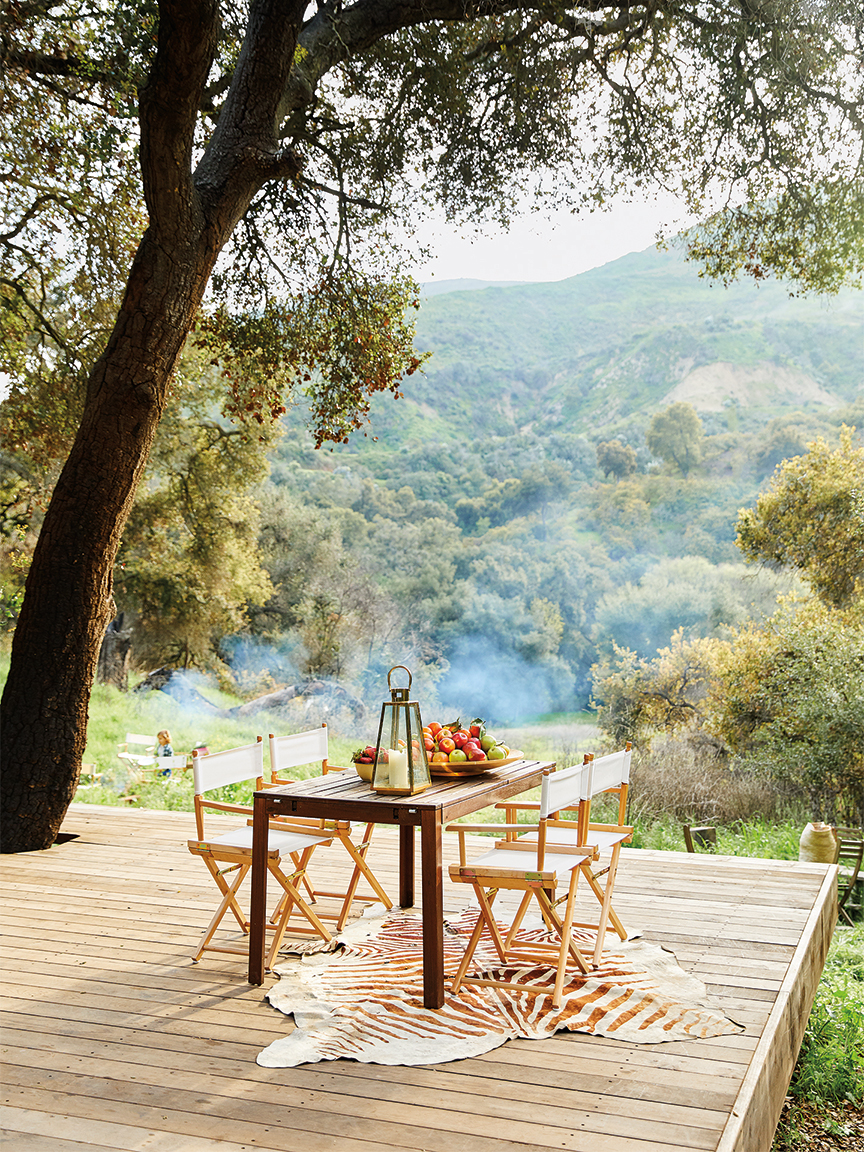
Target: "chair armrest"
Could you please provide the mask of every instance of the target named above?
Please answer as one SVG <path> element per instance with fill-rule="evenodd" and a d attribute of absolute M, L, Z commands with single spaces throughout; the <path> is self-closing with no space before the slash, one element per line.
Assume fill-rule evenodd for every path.
<path fill-rule="evenodd" d="M 458 837 L 458 860 L 463 868 L 468 858 L 465 848 L 465 832 L 507 832 L 517 827 L 524 829 L 531 825 L 499 824 L 447 824 L 444 832 L 455 832 Z"/>
<path fill-rule="evenodd" d="M 245 815 L 250 816 L 253 814 L 252 809 L 246 806 L 235 805 L 216 801 L 202 800 L 201 805 L 209 810 L 239 813 Z"/>

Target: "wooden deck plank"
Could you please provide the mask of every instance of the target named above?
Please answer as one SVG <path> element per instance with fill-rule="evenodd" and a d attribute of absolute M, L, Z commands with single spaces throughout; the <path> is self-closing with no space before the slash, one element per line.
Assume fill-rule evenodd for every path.
<path fill-rule="evenodd" d="M 196 1152 L 256 1148 L 263 1152 L 374 1152 L 397 1149 L 451 1152 L 590 1152 L 767 1152 L 833 924 L 832 871 L 823 866 L 624 850 L 615 903 L 628 928 L 641 927 L 647 939 L 673 951 L 683 967 L 705 981 L 713 1002 L 746 1027 L 744 1033 L 709 1040 L 640 1045 L 569 1032 L 541 1041 L 516 1040 L 478 1058 L 419 1068 L 365 1065 L 343 1060 L 291 1069 L 262 1069 L 254 1062 L 258 1051 L 293 1026 L 246 983 L 243 958 L 215 957 L 195 966 L 189 957 L 216 901 L 211 879 L 184 846 L 192 823 L 189 815 L 74 805 L 63 828 L 78 837 L 46 852 L 0 858 L 8 905 L 2 946 L 6 1106 L 0 1116 L 6 1152 L 126 1152 Z M 396 833 L 378 828 L 369 860 L 387 888 L 397 891 Z M 339 851 L 321 860 L 321 887 L 340 876 Z M 455 912 L 466 900 L 455 886 L 445 893 L 445 907 Z M 445 864 L 455 858 L 455 837 L 446 837 Z"/>
<path fill-rule="evenodd" d="M 546 1126 L 570 1127 L 576 1112 L 597 1113 L 595 1124 L 627 1124 L 645 1121 L 716 1131 L 718 1121 L 725 1118 L 726 1109 L 630 1098 L 625 1116 L 621 1116 L 621 1100 L 590 1089 L 580 1080 L 578 1088 L 527 1092 L 508 1089 L 505 1097 L 478 1092 L 463 1076 L 461 1090 L 448 1089 L 446 1111 L 519 1123 L 531 1123 L 541 1103 Z M 333 1079 L 315 1073 L 292 1077 L 293 1086 L 307 1107 L 326 1113 L 336 1107 L 360 1117 L 365 1123 L 384 1112 L 387 1117 L 406 1124 L 417 1112 L 433 1116 L 441 1111 L 440 1076 L 433 1075 L 428 1084 L 418 1083 L 419 1077 L 411 1077 L 410 1105 L 405 1102 L 405 1080 L 343 1076 Z M 151 1062 L 127 1061 L 123 1054 L 91 1056 L 89 1071 L 93 1077 L 121 1078 L 176 1092 L 196 1092 L 201 1073 L 182 1068 L 154 1067 Z M 33 1049 L 10 1046 L 6 1058 L 9 1067 L 32 1075 L 34 1069 L 56 1073 L 75 1071 L 79 1058 L 75 1053 L 35 1053 Z M 270 1085 L 242 1078 L 243 1099 L 269 1103 Z M 240 1077 L 219 1076 L 225 1092 L 235 1091 Z"/>
<path fill-rule="evenodd" d="M 273 1148 L 302 1152 L 332 1152 L 336 1141 L 341 1152 L 391 1152 L 393 1148 L 429 1152 L 452 1152 L 456 1138 L 460 1152 L 543 1152 L 552 1147 L 580 1152 L 670 1152 L 670 1146 L 698 1149 L 715 1146 L 703 1141 L 698 1129 L 679 1131 L 686 1143 L 640 1138 L 629 1133 L 584 1130 L 584 1118 L 574 1111 L 568 1128 L 551 1127 L 539 1119 L 529 1123 L 507 1122 L 502 1137 L 488 1134 L 495 1129 L 489 1118 L 430 1109 L 424 1117 L 414 1108 L 414 1118 L 428 1121 L 425 1125 L 402 1123 L 398 1118 L 401 1110 L 384 1101 L 378 1107 L 386 1118 L 361 1118 L 343 1111 L 316 1112 L 296 1102 L 296 1093 L 271 1090 L 265 1102 L 216 1097 L 212 1092 L 185 1093 L 156 1091 L 145 1085 L 58 1075 L 35 1077 L 35 1083 L 19 1086 L 10 1082 L 3 1093 L 12 1106 L 33 1107 L 40 1095 L 50 1092 L 63 1115 L 128 1122 L 187 1135 L 209 1134 L 214 1141 L 223 1138 L 269 1143 Z M 609 1128 L 621 1127 L 621 1117 L 610 1119 Z M 699 1134 L 698 1142 L 689 1140 L 690 1131 Z M 657 1130 L 657 1125 L 645 1125 L 646 1131 Z"/>

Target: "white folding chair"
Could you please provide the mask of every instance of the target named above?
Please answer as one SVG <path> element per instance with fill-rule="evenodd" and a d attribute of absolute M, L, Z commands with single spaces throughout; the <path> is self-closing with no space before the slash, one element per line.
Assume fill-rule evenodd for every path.
<path fill-rule="evenodd" d="M 341 843 L 354 865 L 345 891 L 334 891 L 312 886 L 310 877 L 303 877 L 312 904 L 321 897 L 339 901 L 337 911 L 318 911 L 319 920 L 335 920 L 335 932 L 342 931 L 355 898 L 364 903 L 382 902 L 388 910 L 392 907 L 392 902 L 365 860 L 370 845 L 374 824 L 367 824 L 361 843 L 355 844 L 351 837 L 352 827 L 347 821 L 325 821 L 291 817 L 290 822 L 294 829 L 308 828 L 313 834 L 326 830 L 331 838 L 330 843 Z M 270 776 L 264 787 L 274 787 L 287 782 L 280 774 L 320 761 L 323 773 L 343 770 L 338 766 L 329 764 L 327 725 L 312 730 L 278 737 L 269 734 Z M 308 934 L 310 930 L 302 923 L 296 923 L 295 909 L 291 898 L 287 893 L 282 902 L 273 948 L 277 950 L 293 916 L 295 921 L 291 926 L 292 933 Z M 356 895 L 361 877 L 367 881 L 373 894 Z"/>
<path fill-rule="evenodd" d="M 572 960 L 583 974 L 589 972 L 589 964 L 573 938 L 575 905 L 579 876 L 591 871 L 592 851 L 559 843 L 559 832 L 570 828 L 575 834 L 577 823 L 553 819 L 555 812 L 578 807 L 587 788 L 591 767 L 589 762 L 560 772 L 550 772 L 543 777 L 534 842 L 501 840 L 479 858 L 466 862 L 466 833 L 502 829 L 502 825 L 450 825 L 447 830 L 459 833 L 460 863 L 449 866 L 451 881 L 471 884 L 481 912 L 452 985 L 454 993 L 465 983 L 548 992 L 548 984 L 467 975 L 484 927 L 488 930 L 501 965 L 528 970 L 539 967 L 556 969 L 552 1003 L 559 1007 L 568 963 Z M 491 909 L 500 890 L 516 890 L 525 893 L 506 935 L 502 936 Z M 537 942 L 516 939 L 531 901 L 536 900 L 547 929 L 557 937 L 557 941 Z M 556 900 L 556 891 L 565 884 L 565 895 Z M 564 916 L 559 915 L 558 904 L 565 902 Z"/>
<path fill-rule="evenodd" d="M 184 755 L 160 756 L 157 753 L 158 742 L 157 737 L 127 732 L 125 741 L 118 746 L 118 757 L 126 766 L 133 781 L 142 784 L 147 778 L 172 777 L 176 771 L 185 771 L 188 758 Z"/>
<path fill-rule="evenodd" d="M 205 951 L 247 955 L 249 950 L 210 943 L 225 915 L 230 911 L 244 934 L 248 934 L 249 923 L 237 900 L 237 894 L 252 865 L 252 807 L 211 798 L 207 794 L 234 784 L 252 783 L 257 790 L 264 788 L 263 743 L 260 735 L 254 744 L 211 754 L 193 753 L 195 815 L 198 839 L 188 841 L 189 851 L 203 859 L 221 894 L 220 903 L 203 936 L 194 957 L 197 962 Z M 335 832 L 325 830 L 321 821 L 316 831 L 307 824 L 296 827 L 290 822 L 271 821 L 268 833 L 267 868 L 281 888 L 280 908 L 285 900 L 307 920 L 309 933 L 329 942 L 333 936 L 301 894 L 298 887 L 304 876 L 307 864 L 315 848 L 332 840 Z M 248 818 L 243 824 L 229 831 L 210 835 L 205 826 L 207 814 L 214 812 L 238 813 Z M 272 965 L 284 932 L 277 929 L 271 917 L 270 929 L 277 932 L 267 960 L 268 967 Z M 283 867 L 285 861 L 290 862 L 290 869 Z M 230 884 L 225 878 L 232 875 Z"/>
<path fill-rule="evenodd" d="M 152 767 L 156 761 L 156 749 L 157 741 L 156 736 L 127 732 L 123 743 L 118 745 L 118 757 L 126 766 L 133 778 L 139 782 L 143 779 L 143 769 Z"/>
<path fill-rule="evenodd" d="M 579 810 L 576 822 L 552 820 L 549 825 L 555 828 L 555 843 L 590 852 L 593 860 L 598 861 L 602 853 L 610 853 L 608 864 L 597 869 L 583 869 L 586 881 L 600 904 L 600 912 L 597 921 L 574 921 L 574 926 L 595 929 L 597 934 L 593 962 L 599 964 L 608 925 L 612 925 L 621 940 L 626 940 L 629 935 L 611 904 L 618 869 L 621 846 L 632 837 L 633 828 L 625 824 L 632 752 L 632 745 L 628 742 L 624 749 L 598 758 L 589 753 L 584 756 L 583 766 L 591 766 L 590 774 L 582 780 L 583 791 L 577 802 L 562 810 Z M 519 835 L 520 826 L 515 823 L 517 810 L 536 810 L 539 805 L 519 801 L 518 797 L 497 806 L 504 809 L 509 830 L 504 842 L 510 850 L 534 850 L 538 833 L 529 831 Z M 613 825 L 591 822 L 591 805 L 596 796 L 614 792 L 618 797 L 618 822 Z M 605 876 L 605 884 L 601 887 L 599 880 Z"/>

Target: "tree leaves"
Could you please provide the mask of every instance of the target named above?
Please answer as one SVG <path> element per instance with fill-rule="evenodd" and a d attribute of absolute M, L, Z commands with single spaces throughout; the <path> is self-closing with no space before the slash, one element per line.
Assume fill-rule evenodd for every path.
<path fill-rule="evenodd" d="M 389 279 L 360 275 L 356 270 L 343 266 L 325 271 L 309 291 L 299 292 L 286 303 L 270 300 L 261 314 L 230 315 L 224 307 L 200 319 L 195 340 L 219 365 L 231 391 L 223 412 L 243 424 L 275 419 L 285 411 L 285 403 L 299 403 L 302 396 L 310 402 L 311 422 L 317 448 L 327 441 L 341 444 L 367 421 L 370 396 L 387 390 L 399 397 L 400 380 L 418 370 L 425 358 L 417 355 L 413 346 L 414 325 L 408 314 L 419 306 L 416 285 L 409 279 Z"/>
<path fill-rule="evenodd" d="M 678 468 L 685 478 L 700 459 L 703 435 L 702 423 L 692 405 L 685 402 L 676 402 L 654 416 L 646 433 L 646 442 L 651 453 Z"/>
<path fill-rule="evenodd" d="M 822 436 L 810 444 L 808 452 L 780 463 L 767 491 L 760 495 L 754 508 L 739 512 L 737 544 L 748 560 L 798 569 L 823 601 L 837 608 L 846 607 L 864 594 L 864 449 L 852 428 L 842 426 L 839 447 L 833 448 Z"/>

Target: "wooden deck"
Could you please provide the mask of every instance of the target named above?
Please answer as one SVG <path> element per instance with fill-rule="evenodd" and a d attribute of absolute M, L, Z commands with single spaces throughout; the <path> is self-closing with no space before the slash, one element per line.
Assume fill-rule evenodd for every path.
<path fill-rule="evenodd" d="M 44 852 L 0 857 L 4 894 L 3 1109 L 0 1127 L 4 1152 L 195 1152 L 257 1150 L 280 1152 L 415 1152 L 674 1152 L 681 1149 L 766 1152 L 781 1108 L 836 916 L 833 867 L 632 850 L 623 857 L 615 903 L 626 923 L 673 951 L 681 964 L 706 982 L 714 1003 L 747 1027 L 745 1033 L 711 1040 L 641 1046 L 568 1032 L 545 1041 L 512 1041 L 483 1057 L 415 1069 L 339 1061 L 272 1071 L 255 1065 L 257 1052 L 290 1029 L 291 1021 L 267 1004 L 263 989 L 248 986 L 244 960 L 210 955 L 197 966 L 188 958 L 215 905 L 211 878 L 184 846 L 193 825 L 187 814 L 76 806 L 70 809 L 63 831 L 75 837 Z M 396 834 L 380 827 L 369 860 L 387 887 L 395 891 Z M 454 886 L 445 894 L 451 908 L 467 901 Z"/>

